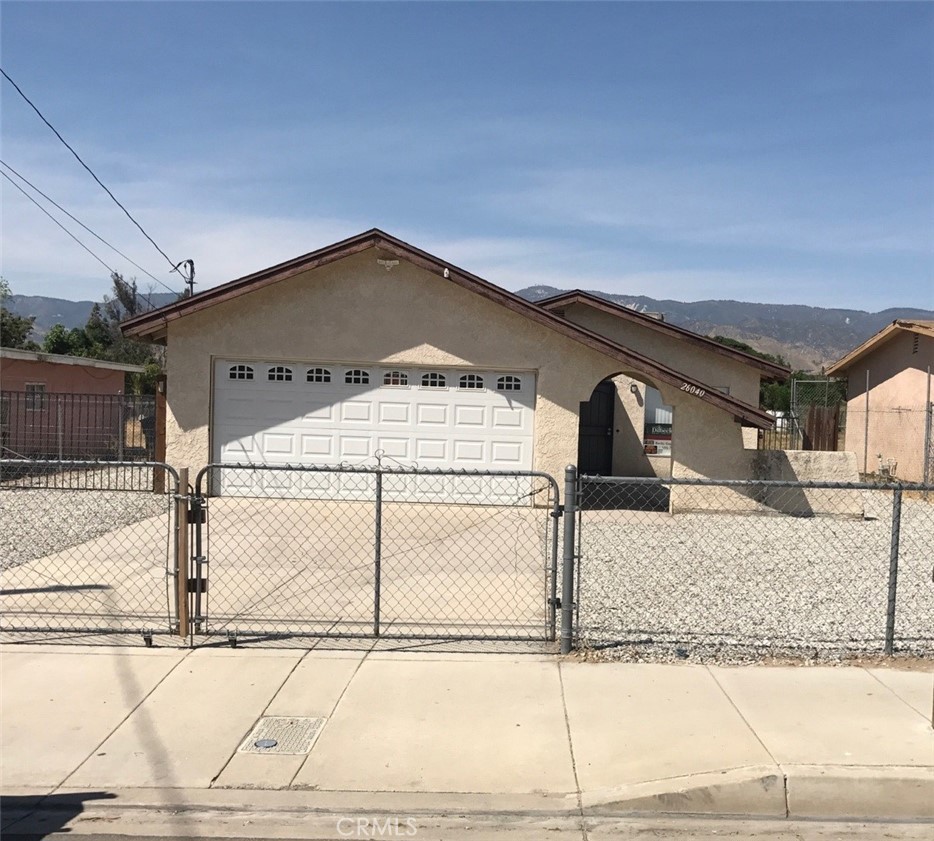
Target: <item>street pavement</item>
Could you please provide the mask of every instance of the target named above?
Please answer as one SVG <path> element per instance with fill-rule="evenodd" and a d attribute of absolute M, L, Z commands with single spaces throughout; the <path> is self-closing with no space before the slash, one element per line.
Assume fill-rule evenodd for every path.
<path fill-rule="evenodd" d="M 665 665 L 582 662 L 547 654 L 447 653 L 406 650 L 295 650 L 245 647 L 196 649 L 29 645 L 7 645 L 0 651 L 3 837 L 40 837 L 63 829 L 78 835 L 111 835 L 178 837 L 362 838 L 367 837 L 482 838 L 508 828 L 510 839 L 627 837 L 650 817 L 672 827 L 669 837 L 722 837 L 737 817 L 758 819 L 755 838 L 829 838 L 849 825 L 855 837 L 890 837 L 886 824 L 829 824 L 828 835 L 815 835 L 815 821 L 906 821 L 897 837 L 925 837 L 934 818 L 934 730 L 931 725 L 934 673 L 894 668 Z M 280 753 L 252 749 L 252 728 L 265 717 L 324 719 L 308 752 Z"/>

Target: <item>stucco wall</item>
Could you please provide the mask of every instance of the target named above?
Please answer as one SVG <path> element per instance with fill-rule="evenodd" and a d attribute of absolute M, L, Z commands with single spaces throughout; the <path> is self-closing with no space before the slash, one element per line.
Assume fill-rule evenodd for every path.
<path fill-rule="evenodd" d="M 883 460 L 894 459 L 896 463 L 894 475 L 901 480 L 919 482 L 923 480 L 925 426 L 926 420 L 925 405 L 929 365 L 934 372 L 934 338 L 919 336 L 918 353 L 913 353 L 913 333 L 901 332 L 871 353 L 861 359 L 848 369 L 848 398 L 845 439 L 846 450 L 855 454 L 861 473 L 878 473 L 881 455 Z M 868 454 L 866 446 L 866 376 L 869 371 L 869 421 Z"/>
<path fill-rule="evenodd" d="M 47 393 L 60 393 L 115 395 L 123 392 L 126 374 L 122 371 L 102 369 L 90 366 L 72 365 L 35 360 L 22 360 L 3 358 L 0 362 L 0 389 L 7 391 L 24 391 L 27 383 L 41 383 L 45 385 Z"/>
<path fill-rule="evenodd" d="M 175 466 L 196 468 L 207 463 L 211 456 L 209 440 L 213 358 L 255 358 L 311 361 L 397 363 L 415 366 L 472 366 L 534 370 L 538 374 L 534 440 L 534 467 L 561 478 L 564 466 L 576 462 L 579 403 L 588 399 L 595 385 L 619 370 L 619 363 L 459 286 L 403 261 L 390 272 L 376 263 L 377 258 L 390 256 L 373 249 L 169 323 L 168 330 L 167 367 L 168 381 L 167 460 Z"/>
<path fill-rule="evenodd" d="M 671 457 L 646 455 L 644 450 L 645 394 L 646 385 L 643 381 L 624 375 L 619 375 L 613 379 L 616 390 L 614 411 L 613 460 L 613 474 L 617 476 L 649 477 L 653 476 L 666 477 L 671 476 Z M 631 389 L 632 384 L 638 390 L 634 393 Z"/>
<path fill-rule="evenodd" d="M 758 406 L 760 377 L 757 369 L 689 343 L 675 336 L 665 334 L 582 304 L 573 304 L 565 310 L 565 318 L 584 327 L 614 340 L 635 351 L 715 388 L 729 387 L 731 395 L 753 406 Z"/>

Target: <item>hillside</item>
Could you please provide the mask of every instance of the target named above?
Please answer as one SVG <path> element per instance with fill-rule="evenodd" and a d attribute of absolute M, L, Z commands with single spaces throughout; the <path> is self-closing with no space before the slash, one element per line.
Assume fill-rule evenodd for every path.
<path fill-rule="evenodd" d="M 593 294 L 634 309 L 664 313 L 667 321 L 704 335 L 721 335 L 745 342 L 763 352 L 783 356 L 793 368 L 816 371 L 836 360 L 895 319 L 934 319 L 934 311 L 908 308 L 894 308 L 874 313 L 848 309 L 830 309 L 800 305 L 761 304 L 728 300 L 712 300 L 689 302 L 609 294 L 594 290 Z M 9 308 L 18 314 L 36 316 L 35 335 L 39 341 L 53 324 L 61 323 L 67 328 L 84 326 L 94 302 L 21 295 L 12 295 Z M 547 286 L 534 286 L 518 291 L 519 295 L 532 302 L 565 291 Z M 157 293 L 150 296 L 153 306 L 163 306 L 177 297 L 168 293 Z"/>
<path fill-rule="evenodd" d="M 874 313 L 848 309 L 831 309 L 801 305 L 762 304 L 727 300 L 712 300 L 685 302 L 637 296 L 615 295 L 589 289 L 591 294 L 640 311 L 662 312 L 668 322 L 704 335 L 720 335 L 744 341 L 762 352 L 782 355 L 793 368 L 817 371 L 840 358 L 853 348 L 896 319 L 934 319 L 934 311 L 910 308 L 893 308 Z M 546 286 L 533 286 L 516 293 L 530 301 L 540 300 L 566 291 Z"/>

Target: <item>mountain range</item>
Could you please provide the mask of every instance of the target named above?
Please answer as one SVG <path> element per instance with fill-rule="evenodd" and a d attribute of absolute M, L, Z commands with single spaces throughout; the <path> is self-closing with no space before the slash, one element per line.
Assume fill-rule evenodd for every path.
<path fill-rule="evenodd" d="M 662 313 L 666 321 L 704 335 L 719 335 L 745 342 L 761 352 L 782 356 L 792 368 L 816 372 L 839 358 L 896 319 L 919 320 L 934 320 L 934 310 L 910 308 L 893 308 L 874 313 L 849 309 L 835 309 L 798 305 L 768 304 L 721 300 L 686 302 L 638 296 L 621 295 L 588 290 L 593 294 L 632 309 Z M 60 323 L 68 328 L 84 326 L 94 302 L 14 294 L 7 305 L 16 314 L 36 317 L 34 336 L 39 342 L 52 325 Z M 516 293 L 532 302 L 567 291 L 548 286 L 530 286 Z M 150 303 L 155 307 L 171 303 L 177 296 L 167 293 L 155 293 L 150 296 Z"/>

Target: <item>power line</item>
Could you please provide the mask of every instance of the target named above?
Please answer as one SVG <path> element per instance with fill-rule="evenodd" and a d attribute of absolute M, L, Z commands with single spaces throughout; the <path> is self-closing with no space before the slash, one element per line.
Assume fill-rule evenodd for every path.
<path fill-rule="evenodd" d="M 55 128 L 45 117 L 35 104 L 30 100 L 11 77 L 0 67 L 0 72 L 41 119 L 100 186 L 134 224 L 146 238 L 167 261 L 174 270 L 181 263 L 175 263 L 168 256 L 149 235 L 122 204 L 118 200 Z"/>
<path fill-rule="evenodd" d="M 138 264 L 83 223 L 6 162 L 0 159 L 0 165 L 9 170 L 23 182 L 48 201 L 77 224 L 149 277 L 174 294 L 179 294 L 157 277 Z"/>
<path fill-rule="evenodd" d="M 0 171 L 0 174 L 5 178 L 30 201 L 34 204 L 79 245 L 107 269 L 112 274 L 116 274 L 115 270 L 83 243 L 57 219 L 43 207 L 5 172 Z"/>

